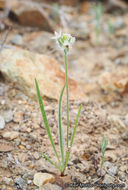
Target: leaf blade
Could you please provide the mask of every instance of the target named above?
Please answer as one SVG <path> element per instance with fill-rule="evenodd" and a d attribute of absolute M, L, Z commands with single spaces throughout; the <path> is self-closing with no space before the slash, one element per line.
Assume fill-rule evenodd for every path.
<path fill-rule="evenodd" d="M 59 124 L 58 122 L 59 134 L 59 141 L 61 154 L 62 162 L 62 167 L 64 167 L 64 138 L 62 126 L 61 117 L 61 106 L 62 98 L 65 88 L 65 84 L 63 88 L 62 88 L 59 100 L 59 105 L 58 118 Z"/>
<path fill-rule="evenodd" d="M 37 80 L 35 79 L 36 88 L 37 92 L 38 99 L 40 106 L 41 111 L 43 119 L 47 133 L 52 146 L 56 156 L 60 166 L 61 166 L 60 160 L 55 146 L 51 133 L 47 118 L 44 108 L 43 102 L 41 96 L 38 84 Z"/>
<path fill-rule="evenodd" d="M 73 130 L 72 136 L 71 139 L 70 146 L 71 148 L 74 140 L 74 137 L 75 135 L 78 122 L 78 121 L 82 107 L 80 104 L 80 107 L 78 111 L 77 116 L 75 122 L 75 126 Z"/>
<path fill-rule="evenodd" d="M 75 127 L 74 127 L 71 139 L 70 144 L 70 150 L 67 151 L 65 160 L 65 164 L 64 168 L 66 168 L 70 155 L 72 146 L 74 139 L 74 137 L 75 135 L 78 122 L 78 121 L 82 107 L 81 105 L 80 108 L 79 108 L 75 122 Z"/>
<path fill-rule="evenodd" d="M 46 158 L 50 163 L 60 170 L 59 166 L 56 165 L 51 159 L 46 156 L 46 154 L 42 153 L 42 156 Z"/>

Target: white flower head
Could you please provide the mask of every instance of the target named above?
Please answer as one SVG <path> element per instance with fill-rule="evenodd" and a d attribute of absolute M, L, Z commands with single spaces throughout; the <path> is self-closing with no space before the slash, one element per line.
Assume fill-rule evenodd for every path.
<path fill-rule="evenodd" d="M 75 41 L 75 37 L 72 37 L 70 34 L 64 33 L 62 35 L 61 30 L 59 33 L 55 32 L 55 36 L 51 38 L 54 39 L 55 39 L 57 44 L 62 51 L 67 54 L 72 47 L 72 46 Z"/>

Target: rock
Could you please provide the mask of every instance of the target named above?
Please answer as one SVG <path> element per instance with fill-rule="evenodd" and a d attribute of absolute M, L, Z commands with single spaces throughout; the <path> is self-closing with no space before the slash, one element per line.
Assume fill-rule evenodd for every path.
<path fill-rule="evenodd" d="M 19 188 L 23 189 L 25 183 L 24 179 L 20 178 L 16 178 L 14 181 L 14 182 L 18 187 Z"/>
<path fill-rule="evenodd" d="M 29 150 L 32 148 L 30 145 L 26 145 L 26 149 Z"/>
<path fill-rule="evenodd" d="M 59 186 L 55 184 L 52 184 L 48 183 L 44 185 L 39 188 L 39 190 L 61 190 L 63 189 Z"/>
<path fill-rule="evenodd" d="M 24 117 L 22 112 L 20 111 L 16 112 L 14 114 L 13 120 L 15 123 L 19 123 L 24 120 Z"/>
<path fill-rule="evenodd" d="M 36 160 L 38 160 L 39 159 L 41 155 L 37 152 L 33 152 L 35 153 L 33 155 Z"/>
<path fill-rule="evenodd" d="M 107 170 L 111 167 L 111 163 L 107 161 L 106 162 L 105 160 L 104 165 L 105 170 Z"/>
<path fill-rule="evenodd" d="M 104 72 L 99 78 L 98 82 L 101 88 L 102 89 L 106 92 L 108 93 L 113 92 L 117 92 L 121 94 L 121 95 L 125 95 L 128 91 L 128 72 L 127 68 L 123 69 L 120 69 L 115 71 L 109 72 Z"/>
<path fill-rule="evenodd" d="M 9 145 L 5 143 L 0 143 L 0 152 L 9 152 L 13 150 L 13 146 Z"/>
<path fill-rule="evenodd" d="M 13 119 L 13 114 L 12 110 L 7 110 L 3 112 L 3 116 L 5 120 L 6 123 L 11 122 Z"/>
<path fill-rule="evenodd" d="M 16 35 L 12 38 L 11 43 L 15 45 L 22 45 L 23 41 L 22 40 L 22 36 L 19 34 Z"/>
<path fill-rule="evenodd" d="M 4 118 L 0 115 L 0 130 L 5 128 L 5 122 Z"/>
<path fill-rule="evenodd" d="M 9 185 L 13 185 L 13 180 L 11 178 L 5 177 L 1 180 L 5 183 L 3 184 Z"/>
<path fill-rule="evenodd" d="M 5 0 L 0 0 L 0 9 L 4 9 L 5 8 L 6 4 Z"/>
<path fill-rule="evenodd" d="M 50 21 L 41 7 L 41 3 L 39 4 L 30 2 L 26 3 L 17 1 L 15 3 L 11 4 L 10 3 L 11 9 L 11 10 L 15 16 L 15 20 L 17 20 L 21 25 L 26 26 L 34 27 L 38 27 L 46 31 L 53 32 L 54 30 L 52 25 Z M 14 17 L 11 17 L 11 14 L 10 17 L 13 20 Z"/>
<path fill-rule="evenodd" d="M 118 172 L 119 178 L 121 181 L 125 181 L 126 179 L 126 174 L 124 172 L 120 171 Z"/>
<path fill-rule="evenodd" d="M 115 21 L 114 26 L 115 31 L 116 30 L 122 28 L 124 25 L 123 19 L 120 17 Z"/>
<path fill-rule="evenodd" d="M 121 165 L 119 169 L 120 171 L 125 172 L 127 169 L 128 171 L 128 166 L 126 165 Z"/>
<path fill-rule="evenodd" d="M 16 139 L 19 135 L 19 133 L 15 131 L 11 131 L 13 132 L 4 132 L 2 135 L 3 138 L 10 140 Z"/>
<path fill-rule="evenodd" d="M 33 183 L 38 186 L 40 187 L 41 186 L 47 183 L 53 183 L 55 179 L 53 175 L 46 173 L 36 173 L 34 176 L 34 178 Z"/>
<path fill-rule="evenodd" d="M 57 173 L 58 171 L 58 169 L 54 166 L 52 165 L 42 157 L 43 158 L 41 158 L 35 162 L 35 167 L 38 172 L 42 171 L 49 172 Z"/>
<path fill-rule="evenodd" d="M 106 174 L 104 178 L 103 183 L 113 183 L 114 181 L 114 177 L 110 176 L 111 175 Z"/>
<path fill-rule="evenodd" d="M 121 117 L 114 115 L 112 115 L 108 117 L 109 122 L 110 120 L 111 125 L 117 129 L 118 129 L 119 133 L 123 134 L 124 133 L 126 132 L 127 128 L 127 127 L 120 118 Z"/>
<path fill-rule="evenodd" d="M 42 31 L 38 31 L 30 33 L 24 35 L 23 42 L 25 43 L 23 44 L 26 48 L 27 49 L 33 51 L 37 53 L 43 54 L 47 52 L 48 50 L 49 52 L 49 47 L 51 47 L 51 49 L 55 47 L 55 44 L 52 38 L 53 36 L 53 34 L 48 32 Z"/>
<path fill-rule="evenodd" d="M 118 170 L 117 166 L 112 166 L 114 167 L 109 168 L 108 173 L 112 174 L 113 175 L 117 175 L 118 171 Z"/>
<path fill-rule="evenodd" d="M 33 53 L 25 50 L 17 49 L 3 49 L 3 50 L 0 55 L 0 70 L 5 77 L 7 79 L 11 80 L 11 81 L 16 83 L 20 89 L 24 91 L 28 96 L 33 97 L 37 97 L 36 93 L 35 82 L 35 78 L 36 78 L 39 84 L 40 89 L 42 96 L 47 97 L 50 99 L 58 99 L 60 95 L 61 90 L 65 82 L 65 73 L 59 69 L 60 64 L 56 61 L 56 60 L 44 55 L 36 54 Z M 85 101 L 85 97 L 83 85 L 80 86 L 76 81 L 70 78 L 69 79 L 69 84 L 70 98 L 73 99 L 84 99 Z"/>
<path fill-rule="evenodd" d="M 106 11 L 110 12 L 114 12 L 114 10 L 117 11 L 123 11 L 123 12 L 127 9 L 127 5 L 125 1 L 119 0 L 108 0 L 106 6 L 107 4 L 107 10 Z"/>

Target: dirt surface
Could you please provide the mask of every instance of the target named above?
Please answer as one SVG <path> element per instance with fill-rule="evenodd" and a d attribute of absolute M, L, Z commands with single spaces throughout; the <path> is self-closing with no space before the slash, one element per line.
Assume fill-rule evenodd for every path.
<path fill-rule="evenodd" d="M 70 7 L 67 8 L 67 14 L 69 18 L 67 22 L 67 28 L 62 28 L 62 31 L 66 31 L 72 34 L 76 37 L 76 41 L 69 58 L 69 75 L 81 85 L 83 85 L 83 89 L 85 96 L 80 100 L 74 100 L 70 101 L 70 134 L 74 126 L 76 113 L 82 103 L 82 109 L 69 163 L 67 168 L 65 177 L 60 177 L 59 171 L 51 165 L 41 156 L 41 152 L 45 152 L 49 157 L 56 161 L 56 159 L 51 147 L 44 125 L 40 111 L 39 106 L 37 101 L 30 98 L 21 91 L 18 85 L 4 79 L 3 75 L 0 74 L 0 123 L 3 127 L 0 131 L 0 190 L 15 190 L 19 189 L 28 190 L 38 190 L 38 187 L 34 185 L 33 180 L 35 173 L 40 172 L 52 173 L 56 179 L 54 184 L 58 185 L 54 189 L 82 189 L 86 190 L 109 189 L 113 189 L 128 190 L 128 93 L 128 19 L 128 13 L 124 11 L 124 14 L 114 11 L 111 13 L 104 12 L 102 19 L 101 31 L 98 45 L 96 42 L 95 19 L 92 3 L 84 13 L 78 9 Z M 4 18 L 2 22 L 4 27 L 1 33 L 1 44 L 7 33 L 8 26 L 12 27 L 2 48 L 20 48 L 50 56 L 56 59 L 60 62 L 60 69 L 64 71 L 63 55 L 59 52 L 51 38 L 54 34 L 41 30 L 37 28 L 25 27 L 17 23 L 13 22 L 8 18 Z M 57 122 L 58 112 L 58 102 L 50 99 L 45 99 L 44 102 L 49 123 L 58 152 L 59 151 Z M 105 154 L 105 164 L 100 169 L 101 155 L 100 145 L 102 138 L 103 133 L 108 141 L 107 148 Z M 63 99 L 63 109 L 62 121 L 65 134 L 66 134 L 66 103 Z M 108 19 L 112 22 L 114 29 L 114 33 L 110 34 L 107 23 Z M 100 187 L 104 184 L 111 184 L 111 187 Z M 65 187 L 65 183 L 69 185 L 71 187 Z M 50 187 L 44 187 L 44 189 L 50 189 Z"/>

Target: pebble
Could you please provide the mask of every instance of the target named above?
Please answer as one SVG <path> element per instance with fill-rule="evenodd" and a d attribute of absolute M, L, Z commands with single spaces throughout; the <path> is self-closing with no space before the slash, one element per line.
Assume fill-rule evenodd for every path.
<path fill-rule="evenodd" d="M 14 190 L 10 187 L 8 187 L 7 190 Z"/>
<path fill-rule="evenodd" d="M 3 184 L 9 185 L 13 185 L 13 180 L 11 178 L 5 177 L 1 180 L 5 183 Z"/>
<path fill-rule="evenodd" d="M 103 176 L 101 177 L 105 176 L 106 172 L 104 169 L 98 169 L 97 174 L 99 176 Z"/>
<path fill-rule="evenodd" d="M 41 186 L 45 184 L 50 182 L 50 183 L 54 182 L 55 179 L 53 175 L 46 173 L 36 173 L 34 176 L 34 178 L 33 183 L 38 186 L 40 187 Z"/>
<path fill-rule="evenodd" d="M 3 116 L 6 123 L 11 122 L 13 119 L 13 114 L 12 110 L 6 110 L 8 111 L 4 111 Z"/>
<path fill-rule="evenodd" d="M 120 166 L 119 170 L 123 172 L 125 172 L 128 168 L 128 166 L 127 165 L 124 165 Z"/>
<path fill-rule="evenodd" d="M 19 135 L 19 133 L 15 131 L 11 131 L 13 132 L 4 132 L 2 135 L 3 138 L 10 140 L 16 139 Z"/>
<path fill-rule="evenodd" d="M 28 185 L 32 183 L 32 180 L 28 180 L 27 185 L 28 183 Z"/>
<path fill-rule="evenodd" d="M 29 133 L 33 130 L 31 128 L 27 128 L 26 131 L 28 133 Z"/>
<path fill-rule="evenodd" d="M 26 149 L 29 150 L 31 149 L 31 146 L 30 145 L 26 145 Z"/>
<path fill-rule="evenodd" d="M 115 29 L 119 29 L 123 27 L 124 25 L 123 19 L 122 18 L 118 18 L 115 22 L 114 27 Z"/>
<path fill-rule="evenodd" d="M 5 122 L 4 118 L 0 115 L 0 130 L 5 128 Z"/>
<path fill-rule="evenodd" d="M 126 181 L 126 174 L 124 172 L 120 171 L 118 172 L 119 178 L 121 181 Z"/>
<path fill-rule="evenodd" d="M 48 183 L 44 185 L 39 188 L 39 190 L 61 190 L 63 189 L 59 186 L 55 184 L 52 184 Z"/>
<path fill-rule="evenodd" d="M 13 120 L 15 123 L 19 123 L 24 120 L 24 117 L 22 112 L 20 111 L 16 112 L 14 114 Z"/>
<path fill-rule="evenodd" d="M 34 154 L 33 155 L 36 160 L 38 160 L 40 158 L 40 154 L 38 152 L 34 152 Z"/>
<path fill-rule="evenodd" d="M 17 45 L 22 45 L 23 40 L 22 42 L 22 36 L 19 34 L 18 34 L 16 35 L 12 38 L 11 43 Z"/>
<path fill-rule="evenodd" d="M 106 174 L 104 178 L 103 183 L 113 183 L 114 181 L 114 177 L 110 176 L 111 175 Z"/>
<path fill-rule="evenodd" d="M 14 181 L 15 183 L 18 187 L 19 188 L 23 189 L 25 183 L 24 179 L 20 178 L 16 178 Z"/>
<path fill-rule="evenodd" d="M 113 175 L 117 175 L 118 171 L 118 170 L 117 166 L 112 166 L 114 167 L 109 168 L 108 172 Z"/>

